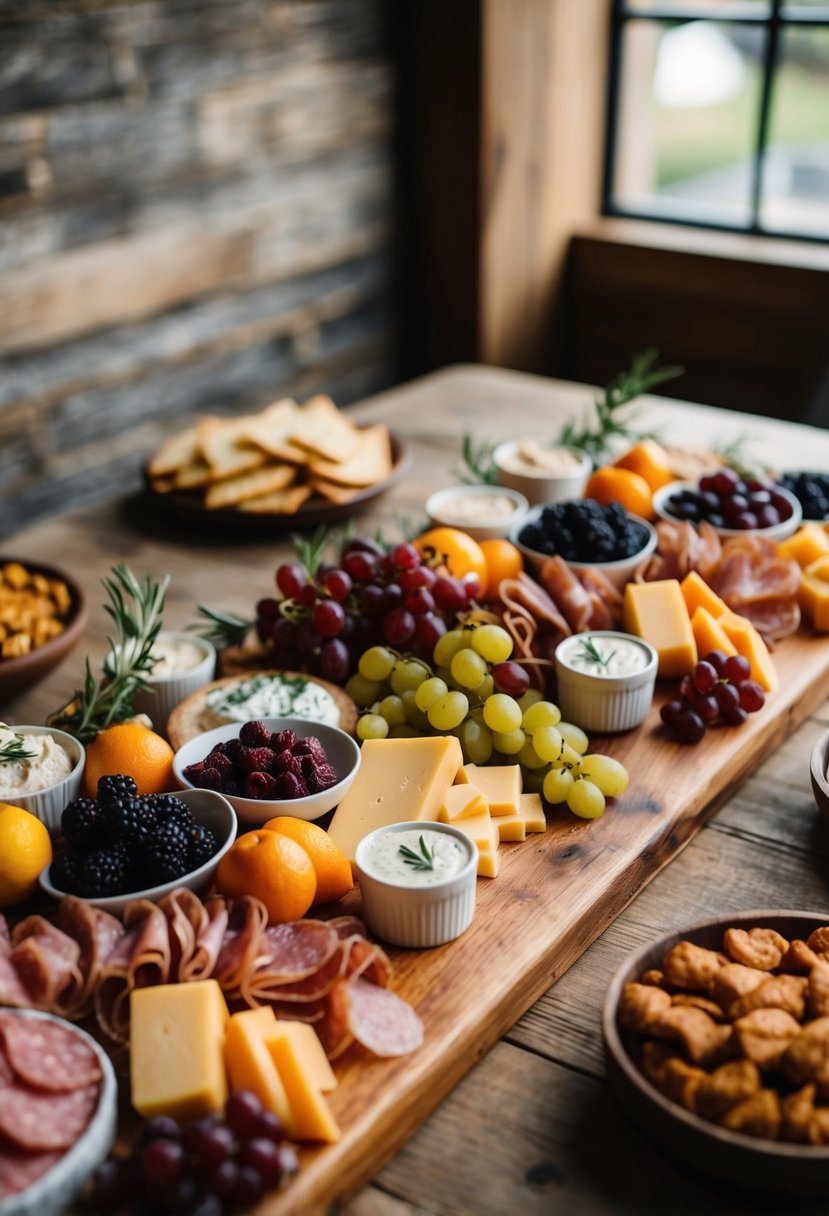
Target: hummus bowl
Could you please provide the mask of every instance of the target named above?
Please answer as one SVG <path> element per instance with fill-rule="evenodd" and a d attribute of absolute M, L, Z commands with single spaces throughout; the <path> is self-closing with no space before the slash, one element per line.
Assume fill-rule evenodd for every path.
<path fill-rule="evenodd" d="M 83 745 L 71 735 L 55 728 L 42 726 L 14 725 L 11 729 L 17 734 L 28 736 L 47 736 L 68 755 L 70 768 L 68 773 L 57 777 L 41 789 L 26 791 L 21 785 L 19 793 L 9 784 L 4 784 L 4 773 L 5 765 L 0 765 L 0 800 L 23 808 L 38 817 L 53 834 L 59 832 L 62 813 L 66 806 L 79 795 L 86 754 Z M 19 772 L 20 766 L 16 764 L 8 767 Z M 10 779 L 13 775 L 10 770 L 5 776 Z"/>

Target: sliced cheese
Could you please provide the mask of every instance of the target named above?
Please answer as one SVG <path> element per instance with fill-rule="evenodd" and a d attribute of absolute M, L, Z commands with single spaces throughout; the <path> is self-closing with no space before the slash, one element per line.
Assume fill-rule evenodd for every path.
<path fill-rule="evenodd" d="M 166 1115 L 185 1122 L 223 1110 L 227 1097 L 227 1084 L 223 1055 L 223 1047 L 228 1011 L 221 989 L 215 980 L 132 989 L 130 996 L 131 1043 L 130 1049 L 131 1097 L 134 1108 L 145 1118 Z"/>
<path fill-rule="evenodd" d="M 249 1089 L 255 1093 L 265 1108 L 274 1112 L 286 1126 L 290 1123 L 290 1108 L 285 1087 L 266 1043 L 266 1038 L 275 1034 L 276 1020 L 272 1007 L 267 1006 L 256 1009 L 235 1013 L 228 1023 L 225 1044 L 225 1061 L 231 1091 Z"/>
<path fill-rule="evenodd" d="M 302 1141 L 320 1141 L 330 1144 L 339 1140 L 341 1133 L 324 1097 L 314 1082 L 314 1070 L 308 1068 L 305 1053 L 293 1035 L 277 1033 L 268 1038 L 268 1050 L 287 1094 L 289 1109 L 289 1117 L 286 1123 L 286 1130 L 291 1138 Z"/>
<path fill-rule="evenodd" d="M 463 763 L 460 743 L 453 735 L 431 737 L 369 740 L 363 743 L 361 764 L 354 783 L 339 805 L 328 829 L 328 834 L 353 863 L 359 841 L 377 827 L 413 820 L 436 822 L 447 790 L 453 783 Z"/>
<path fill-rule="evenodd" d="M 783 556 L 795 560 L 802 568 L 806 568 L 817 559 L 823 557 L 829 557 L 829 536 L 822 525 L 815 523 L 809 523 L 804 525 L 790 537 L 778 544 L 778 550 Z"/>
<path fill-rule="evenodd" d="M 704 658 L 708 654 L 715 650 L 720 650 L 727 656 L 735 655 L 737 651 L 735 646 L 722 627 L 706 608 L 700 605 L 696 609 L 692 616 L 691 625 L 700 658 Z"/>
<path fill-rule="evenodd" d="M 497 878 L 500 871 L 500 865 L 501 861 L 500 854 L 496 849 L 490 852 L 483 852 L 479 853 L 477 873 L 478 877 Z"/>
<path fill-rule="evenodd" d="M 766 645 L 751 621 L 729 610 L 718 618 L 718 623 L 736 647 L 739 654 L 743 655 L 751 665 L 751 677 L 767 692 L 775 691 L 779 683 L 773 661 Z"/>
<path fill-rule="evenodd" d="M 520 806 L 521 788 L 521 769 L 517 764 L 500 766 L 484 767 L 473 764 L 465 764 L 458 775 L 459 783 L 474 785 L 482 794 L 488 805 L 490 813 L 493 817 L 517 814 Z"/>
<path fill-rule="evenodd" d="M 823 632 L 829 631 L 829 582 L 811 575 L 804 571 L 802 575 L 798 593 L 798 601 L 804 616 L 816 631 Z"/>
<path fill-rule="evenodd" d="M 459 819 L 475 817 L 485 812 L 489 815 L 489 808 L 485 798 L 476 785 L 468 784 L 452 785 L 445 793 L 439 816 L 441 822 L 450 824 Z"/>
<path fill-rule="evenodd" d="M 546 831 L 547 823 L 544 811 L 542 798 L 540 793 L 523 793 L 521 797 L 520 812 L 526 823 L 526 829 L 528 833 L 542 833 Z"/>
<path fill-rule="evenodd" d="M 658 675 L 662 678 L 678 678 L 690 672 L 697 662 L 698 654 L 689 616 L 679 582 L 673 579 L 643 583 L 628 583 L 624 589 L 623 620 L 625 630 L 649 642 L 657 651 L 659 658 Z"/>
<path fill-rule="evenodd" d="M 498 816 L 493 822 L 496 826 L 501 842 L 521 842 L 525 840 L 527 832 L 525 820 L 520 811 L 513 815 Z"/>
<path fill-rule="evenodd" d="M 493 831 L 493 826 L 495 822 L 491 817 L 489 811 L 486 809 L 477 815 L 454 821 L 453 826 L 462 831 L 475 843 L 479 850 L 486 850 L 492 847 Z M 497 840 L 497 827 L 495 833 Z"/>
<path fill-rule="evenodd" d="M 314 1087 L 324 1093 L 333 1091 L 337 1086 L 337 1078 L 326 1055 L 314 1026 L 308 1023 L 276 1019 L 273 1029 L 268 1027 L 263 1035 L 266 1046 L 271 1050 L 271 1045 L 277 1038 L 288 1037 L 292 1043 L 296 1054 L 301 1060 L 303 1069 Z"/>
<path fill-rule="evenodd" d="M 696 571 L 691 570 L 681 582 L 680 587 L 689 617 L 693 618 L 696 609 L 701 606 L 714 618 L 718 617 L 721 613 L 728 610 L 728 605 L 711 588 Z"/>

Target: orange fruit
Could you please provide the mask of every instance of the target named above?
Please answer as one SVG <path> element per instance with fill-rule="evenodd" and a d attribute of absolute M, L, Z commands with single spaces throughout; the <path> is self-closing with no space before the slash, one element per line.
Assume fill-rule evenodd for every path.
<path fill-rule="evenodd" d="M 584 492 L 584 497 L 594 499 L 603 505 L 608 505 L 612 502 L 618 502 L 630 513 L 650 520 L 652 513 L 652 497 L 650 487 L 643 477 L 632 471 L 614 466 L 604 466 L 594 471 L 588 479 Z"/>
<path fill-rule="evenodd" d="M 221 860 L 217 869 L 215 885 L 218 892 L 230 898 L 251 894 L 265 903 L 270 923 L 279 923 L 303 918 L 315 899 L 317 883 L 314 867 L 309 855 L 301 845 L 283 833 L 258 829 L 240 836 Z"/>
<path fill-rule="evenodd" d="M 87 748 L 84 775 L 84 791 L 87 797 L 95 797 L 99 779 L 106 775 L 122 774 L 131 776 L 135 781 L 140 795 L 155 794 L 174 789 L 176 785 L 172 767 L 174 751 L 162 737 L 141 724 L 129 722 L 111 726 L 100 732 Z"/>
<path fill-rule="evenodd" d="M 486 558 L 480 545 L 471 536 L 459 529 L 448 527 L 438 527 L 428 531 L 411 542 L 428 564 L 435 566 L 445 566 L 452 576 L 462 580 L 468 575 L 476 575 L 479 583 L 479 593 L 482 598 L 486 594 L 488 587 L 487 580 L 488 576 Z"/>
<path fill-rule="evenodd" d="M 488 576 L 487 588 L 490 595 L 494 594 L 502 581 L 507 578 L 517 577 L 523 569 L 523 558 L 521 552 L 506 539 L 495 538 L 479 542 L 486 561 Z"/>
<path fill-rule="evenodd" d="M 36 889 L 39 874 L 52 859 L 52 849 L 49 833 L 44 823 L 34 815 L 20 807 L 0 802 L 0 907 L 7 907 L 20 902 L 32 895 Z"/>
<path fill-rule="evenodd" d="M 315 823 L 289 816 L 279 816 L 264 823 L 262 830 L 277 832 L 295 841 L 306 851 L 313 865 L 317 882 L 314 903 L 326 903 L 338 900 L 353 888 L 354 882 L 350 863 L 347 857 L 326 832 Z"/>
<path fill-rule="evenodd" d="M 646 481 L 652 493 L 666 485 L 674 479 L 667 454 L 657 442 L 651 439 L 645 439 L 636 444 L 615 462 L 615 467 L 625 469 L 638 474 Z"/>

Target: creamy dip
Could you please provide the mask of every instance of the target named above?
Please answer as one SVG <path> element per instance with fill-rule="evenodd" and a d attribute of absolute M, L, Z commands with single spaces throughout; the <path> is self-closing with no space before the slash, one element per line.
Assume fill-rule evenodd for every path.
<path fill-rule="evenodd" d="M 459 840 L 449 834 L 424 827 L 420 829 L 379 832 L 361 848 L 360 861 L 364 868 L 376 878 L 414 887 L 434 886 L 456 875 L 469 863 L 470 853 Z M 422 858 L 421 838 L 431 859 L 431 868 L 421 868 L 407 862 L 401 848 L 409 850 L 415 857 Z"/>
<path fill-rule="evenodd" d="M 650 663 L 650 653 L 636 641 L 618 637 L 596 637 L 586 634 L 576 636 L 568 640 L 566 647 L 561 649 L 561 659 L 570 668 L 593 676 L 615 678 L 643 671 Z M 591 654 L 594 649 L 599 658 Z"/>
<path fill-rule="evenodd" d="M 583 462 L 576 453 L 566 447 L 544 446 L 532 439 L 517 442 L 515 453 L 500 461 L 503 468 L 510 472 L 548 475 L 577 473 L 581 468 Z"/>
<path fill-rule="evenodd" d="M 152 674 L 148 677 L 152 681 L 170 677 L 193 669 L 206 659 L 205 651 L 194 642 L 186 639 L 166 638 L 160 635 L 152 646 L 151 659 L 153 663 Z"/>
<path fill-rule="evenodd" d="M 441 518 L 450 523 L 458 525 L 501 521 L 516 511 L 516 503 L 507 496 L 482 490 L 479 494 L 463 494 L 442 506 L 439 513 Z"/>
<path fill-rule="evenodd" d="M 252 719 L 288 716 L 335 726 L 339 725 L 340 713 L 337 703 L 328 691 L 313 681 L 301 676 L 259 675 L 245 679 L 234 685 L 217 688 L 208 694 L 206 707 L 200 716 L 200 725 L 205 729 L 231 722 L 244 722 Z"/>
<path fill-rule="evenodd" d="M 0 762 L 0 799 L 35 793 L 56 785 L 70 775 L 74 765 L 64 748 L 50 734 L 36 735 L 16 732 L 0 724 L 0 752 L 10 744 L 18 742 L 28 755 L 27 759 Z"/>

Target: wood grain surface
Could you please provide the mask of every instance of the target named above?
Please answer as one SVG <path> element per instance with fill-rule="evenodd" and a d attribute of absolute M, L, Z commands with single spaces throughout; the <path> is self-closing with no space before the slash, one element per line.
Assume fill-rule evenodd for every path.
<path fill-rule="evenodd" d="M 506 849 L 500 879 L 480 885 L 476 919 L 465 937 L 437 951 L 397 955 L 397 988 L 417 1005 L 426 1026 L 426 1044 L 408 1061 L 343 1061 L 332 1105 L 346 1132 L 340 1145 L 306 1156 L 305 1169 L 284 1195 L 266 1202 L 262 1213 L 321 1211 L 366 1181 L 455 1085 L 455 1092 L 397 1158 L 347 1210 L 355 1216 L 398 1216 L 401 1211 L 465 1212 L 548 1211 L 555 1196 L 565 1210 L 640 1211 L 673 1186 L 677 1197 L 662 1210 L 690 1211 L 710 1205 L 711 1191 L 660 1161 L 612 1108 L 603 1083 L 597 1019 L 608 975 L 627 949 L 706 913 L 754 906 L 825 907 L 829 825 L 817 820 L 808 785 L 808 750 L 824 725 L 816 717 L 775 754 L 790 732 L 824 699 L 829 683 L 829 643 L 806 636 L 788 640 L 777 652 L 782 688 L 740 731 L 711 731 L 702 746 L 686 750 L 663 740 L 652 724 L 607 748 L 631 765 L 634 779 L 626 797 L 600 821 L 586 825 L 556 811 L 546 835 Z M 446 480 L 464 426 L 480 435 L 555 434 L 565 417 L 588 408 L 590 390 L 488 369 L 457 368 L 385 394 L 358 409 L 358 417 L 383 417 L 403 436 L 414 457 L 413 476 L 393 490 L 372 520 L 391 530 L 395 511 L 421 511 L 424 494 Z M 174 575 L 167 622 L 173 628 L 191 621 L 196 600 L 245 611 L 269 586 L 279 547 L 183 545 L 169 536 L 147 536 L 114 506 L 111 512 L 85 512 L 21 533 L 9 550 L 61 562 L 82 580 L 93 602 L 90 651 L 100 656 L 105 625 L 94 583 L 115 559 Z M 644 425 L 669 427 L 672 441 L 726 440 L 746 422 L 720 410 L 649 401 Z M 759 419 L 752 437 L 758 455 L 786 463 L 829 465 L 829 435 Z M 462 1085 L 457 1083 L 499 1037 L 583 952 L 748 776 L 717 822 L 587 953 L 573 972 L 546 994 Z M 83 654 L 76 651 L 60 672 L 3 713 L 16 722 L 39 722 L 80 675 Z M 601 1145 L 603 1182 L 592 1158 Z M 770 756 L 768 775 L 751 775 Z"/>

